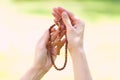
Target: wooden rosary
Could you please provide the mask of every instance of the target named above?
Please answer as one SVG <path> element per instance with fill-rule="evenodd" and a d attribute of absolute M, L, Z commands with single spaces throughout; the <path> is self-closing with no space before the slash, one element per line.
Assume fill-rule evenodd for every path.
<path fill-rule="evenodd" d="M 63 67 L 59 68 L 57 67 L 52 56 L 53 52 L 54 51 L 52 51 L 54 47 L 55 49 L 56 47 L 57 51 L 55 54 L 59 55 L 60 53 L 60 49 L 64 46 L 61 46 L 61 44 L 58 40 L 58 44 L 55 46 L 52 45 L 54 44 L 51 39 L 52 35 L 51 36 L 52 32 L 51 29 L 52 31 L 52 27 L 53 29 L 56 25 L 58 27 L 59 33 L 57 36 L 59 39 L 60 40 L 62 40 L 58 37 L 60 37 L 60 34 L 62 30 L 61 31 L 61 27 L 62 19 L 58 20 L 60 21 L 55 22 L 55 25 L 54 23 L 51 27 L 50 25 L 49 32 L 49 39 L 47 47 L 48 51 L 48 53 L 50 56 L 52 64 L 53 65 L 55 69 L 60 71 L 64 69 L 66 67 L 67 61 L 67 46 L 68 44 L 66 32 L 65 32 L 64 36 L 66 39 L 65 44 L 64 42 L 65 48 L 65 61 Z M 66 26 L 64 25 L 65 30 L 66 30 Z M 62 23 L 62 25 L 63 25 L 63 24 Z"/>

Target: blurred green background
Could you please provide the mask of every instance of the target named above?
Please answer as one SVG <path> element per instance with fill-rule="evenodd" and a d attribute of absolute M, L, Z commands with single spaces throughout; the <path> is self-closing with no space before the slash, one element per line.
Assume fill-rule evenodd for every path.
<path fill-rule="evenodd" d="M 85 16 L 86 18 L 90 18 L 95 19 L 100 17 L 101 16 L 116 17 L 118 17 L 120 13 L 120 0 L 13 0 L 16 5 L 18 5 L 18 7 L 19 7 L 21 11 L 28 13 L 34 14 L 38 14 L 42 16 L 50 16 L 52 15 L 48 13 L 51 13 L 51 9 L 54 7 L 58 6 L 62 6 L 69 9 L 79 15 Z"/>
<path fill-rule="evenodd" d="M 19 80 L 22 75 L 27 71 L 32 64 L 34 58 L 34 54 L 35 46 L 37 42 L 46 29 L 48 29 L 51 24 L 53 24 L 52 8 L 60 6 L 65 8 L 77 15 L 79 18 L 85 22 L 85 32 L 84 45 L 86 54 L 93 80 L 120 80 L 120 68 L 119 70 L 120 64 L 119 65 L 120 57 L 119 59 L 120 53 L 120 21 L 120 0 L 0 0 L 0 80 Z M 72 62 L 69 55 L 68 59 L 68 63 L 66 69 L 63 71 L 59 72 L 57 71 L 53 68 L 46 74 L 42 80 L 73 80 L 73 75 Z M 63 55 L 59 56 L 57 62 L 55 63 L 61 66 L 64 60 L 64 51 L 62 51 Z"/>

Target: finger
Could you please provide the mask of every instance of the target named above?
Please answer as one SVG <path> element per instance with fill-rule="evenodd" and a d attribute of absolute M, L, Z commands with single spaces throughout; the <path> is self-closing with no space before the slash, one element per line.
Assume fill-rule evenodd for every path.
<path fill-rule="evenodd" d="M 60 15 L 58 9 L 58 7 L 57 7 L 52 10 L 55 12 L 59 17 Z"/>
<path fill-rule="evenodd" d="M 59 31 L 57 30 L 51 33 L 51 41 L 54 41 L 59 34 Z"/>
<path fill-rule="evenodd" d="M 58 8 L 53 8 L 53 12 L 60 18 L 61 16 L 58 10 Z"/>
<path fill-rule="evenodd" d="M 41 38 L 42 39 L 43 39 L 45 43 L 48 42 L 49 36 L 49 30 L 46 30 L 46 31 Z"/>
<path fill-rule="evenodd" d="M 61 39 L 65 34 L 66 32 L 66 30 L 63 30 L 60 34 L 59 38 Z"/>
<path fill-rule="evenodd" d="M 65 12 L 63 12 L 62 15 L 62 19 L 68 31 L 70 31 L 72 27 L 72 25 L 69 17 L 67 13 Z"/>
<path fill-rule="evenodd" d="M 83 31 L 85 26 L 85 23 L 82 21 L 80 22 L 74 26 L 78 26 L 75 28 L 81 31 Z"/>
<path fill-rule="evenodd" d="M 52 12 L 52 14 L 55 18 L 57 21 L 59 18 L 59 16 L 54 12 Z"/>
<path fill-rule="evenodd" d="M 74 14 L 71 12 L 61 7 L 58 7 L 59 12 L 67 12 L 71 19 L 72 18 L 74 21 L 74 17 L 76 19 Z"/>
<path fill-rule="evenodd" d="M 57 39 L 60 39 L 61 40 L 64 36 L 66 32 L 66 30 L 63 30 L 60 34 L 59 36 L 59 33 L 56 32 L 52 37 L 51 35 L 51 41 L 56 41 L 57 43 Z M 59 37 L 59 38 L 56 37 L 60 36 Z"/>
<path fill-rule="evenodd" d="M 60 29 L 61 30 L 65 29 L 65 25 L 63 21 L 62 22 L 62 18 L 58 21 L 55 19 L 54 21 Z"/>
<path fill-rule="evenodd" d="M 61 7 L 58 7 L 58 9 L 60 13 L 63 12 L 67 12 L 71 20 L 73 25 L 77 24 L 80 20 L 81 21 L 80 19 L 71 12 Z"/>
<path fill-rule="evenodd" d="M 59 13 L 62 17 L 62 12 L 65 11 L 62 7 L 57 7 Z"/>
<path fill-rule="evenodd" d="M 66 41 L 66 39 L 62 39 L 64 40 L 60 42 L 57 46 L 56 50 L 56 54 L 59 55 L 60 53 L 61 48 L 62 48 Z"/>
<path fill-rule="evenodd" d="M 46 49 L 49 39 L 49 30 L 47 30 L 42 36 L 38 42 L 37 41 L 36 49 L 39 50 L 41 49 L 39 48 L 43 48 Z"/>
<path fill-rule="evenodd" d="M 53 27 L 52 29 L 51 27 L 51 41 L 53 41 L 58 37 L 56 36 L 60 36 L 60 39 L 63 37 L 66 31 L 64 27 L 64 26 L 61 25 L 60 27 L 60 31 L 59 29 L 55 30 L 57 29 Z"/>
<path fill-rule="evenodd" d="M 60 24 L 64 24 L 61 18 L 62 18 L 61 14 L 62 16 L 62 12 L 57 8 L 53 8 L 53 16 L 55 17 L 54 21 L 57 25 L 58 21 L 59 21 Z"/>
<path fill-rule="evenodd" d="M 61 8 L 62 9 L 64 9 L 62 10 L 67 12 L 69 16 L 73 26 L 77 28 L 82 28 L 78 26 L 84 26 L 83 20 L 82 22 L 77 16 L 76 16 L 71 12 L 65 9 Z"/>
<path fill-rule="evenodd" d="M 56 9 L 58 8 L 53 8 L 53 12 L 52 13 L 56 20 L 58 21 L 61 17 L 59 14 L 58 10 Z"/>
<path fill-rule="evenodd" d="M 65 38 L 60 42 L 58 43 L 60 44 L 55 45 L 51 45 L 52 47 L 52 54 L 55 55 L 59 55 L 60 51 L 60 50 L 64 45 L 66 41 L 66 38 Z"/>
<path fill-rule="evenodd" d="M 60 28 L 61 32 L 63 30 L 65 30 L 65 25 L 64 24 L 60 24 Z"/>
<path fill-rule="evenodd" d="M 65 10 L 68 14 L 71 20 L 74 22 L 78 21 L 78 17 L 76 16 L 71 12 L 67 10 Z"/>
<path fill-rule="evenodd" d="M 83 39 L 84 33 L 85 24 L 83 23 L 78 23 L 80 24 L 76 25 L 77 27 L 76 28 L 76 32 L 80 35 L 81 39 Z"/>
<path fill-rule="evenodd" d="M 57 55 L 58 54 L 60 50 L 58 50 L 57 46 L 53 46 L 55 47 L 52 47 L 52 53 L 51 54 L 53 55 Z"/>
<path fill-rule="evenodd" d="M 67 11 L 67 12 L 69 15 L 72 22 L 72 24 L 73 26 L 79 23 L 80 21 L 80 19 L 71 12 Z"/>
<path fill-rule="evenodd" d="M 61 17 L 62 13 L 60 9 L 59 11 L 59 8 L 53 8 L 53 13 L 52 13 L 55 18 L 54 21 L 57 25 L 58 21 L 59 21 L 60 24 L 63 24 L 63 22 L 61 18 L 62 16 Z"/>
<path fill-rule="evenodd" d="M 62 40 L 58 38 L 56 38 L 54 42 L 53 40 L 53 45 L 56 46 L 56 45 L 62 47 L 66 41 L 66 38 L 63 38 Z"/>

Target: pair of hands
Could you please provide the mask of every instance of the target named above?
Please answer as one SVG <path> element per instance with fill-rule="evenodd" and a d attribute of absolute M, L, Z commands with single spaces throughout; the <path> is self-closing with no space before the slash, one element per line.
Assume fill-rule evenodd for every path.
<path fill-rule="evenodd" d="M 62 21 L 65 26 L 66 26 L 67 32 L 66 31 L 68 43 L 68 48 L 70 52 L 71 56 L 72 56 L 74 51 L 80 48 L 83 49 L 83 41 L 84 27 L 84 23 L 79 19 L 72 13 L 63 8 L 59 7 L 53 9 L 53 13 L 52 13 L 55 18 L 54 20 L 55 22 L 58 21 L 61 17 L 62 19 Z M 47 49 L 46 46 L 48 42 L 49 38 L 49 30 L 47 30 L 43 35 L 39 41 L 38 42 L 36 48 L 35 58 L 34 61 L 34 67 L 41 70 L 45 73 L 50 69 L 52 65 L 50 57 L 47 53 Z M 52 33 L 53 33 L 52 36 L 53 36 L 52 39 L 54 42 L 58 40 L 59 39 L 55 36 L 57 36 L 59 32 L 57 30 L 53 30 Z M 64 45 L 65 41 L 65 40 L 64 38 L 61 42 L 61 45 Z M 62 37 L 65 34 L 64 27 L 62 31 Z M 56 58 L 57 54 L 53 54 L 53 57 Z M 56 49 L 52 50 L 56 52 Z"/>

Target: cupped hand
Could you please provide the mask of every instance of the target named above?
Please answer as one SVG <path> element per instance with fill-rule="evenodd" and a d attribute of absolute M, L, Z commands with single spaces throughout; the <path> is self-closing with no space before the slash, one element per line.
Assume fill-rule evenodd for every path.
<path fill-rule="evenodd" d="M 51 68 L 52 64 L 50 55 L 52 55 L 52 56 L 54 59 L 54 61 L 58 53 L 59 48 L 58 50 L 55 46 L 57 45 L 55 44 L 61 44 L 60 48 L 61 47 L 64 45 L 65 41 L 65 39 L 61 40 L 61 39 L 63 35 L 64 37 L 65 32 L 66 31 L 62 30 L 59 38 L 57 37 L 59 33 L 59 31 L 54 28 L 52 28 L 51 31 L 51 39 L 53 44 L 51 45 L 53 46 L 52 50 L 52 54 L 47 54 L 49 53 L 47 47 L 47 46 L 49 42 L 49 36 L 50 38 L 49 34 L 50 36 L 49 30 L 46 31 L 40 39 L 37 44 L 36 49 L 35 57 L 34 62 L 34 66 L 39 69 L 43 71 L 44 72 L 46 72 Z M 56 41 L 60 40 L 59 42 Z"/>
<path fill-rule="evenodd" d="M 58 7 L 53 9 L 53 13 L 52 13 L 55 18 L 54 20 L 55 22 L 59 20 L 61 17 L 63 22 L 61 23 L 66 26 L 67 30 L 67 37 L 68 43 L 68 47 L 70 51 L 80 48 L 83 48 L 83 41 L 84 27 L 84 23 L 76 16 L 72 13 L 61 7 Z"/>

